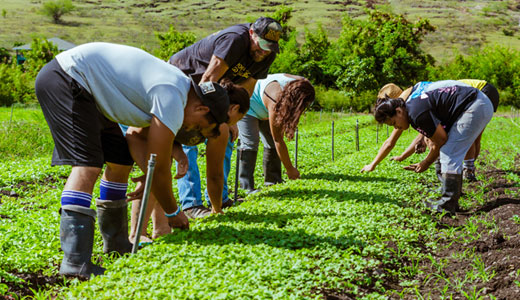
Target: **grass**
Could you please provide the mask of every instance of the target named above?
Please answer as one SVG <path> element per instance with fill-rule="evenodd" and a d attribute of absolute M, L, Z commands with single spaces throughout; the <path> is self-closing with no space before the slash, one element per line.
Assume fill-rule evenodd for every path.
<path fill-rule="evenodd" d="M 109 1 L 90 1 L 78 0 L 73 2 L 77 9 L 70 14 L 63 16 L 63 24 L 53 24 L 49 18 L 38 13 L 42 1 L 24 0 L 2 0 L 2 6 L 5 12 L 0 29 L 0 47 L 11 48 L 15 42 L 29 43 L 33 35 L 49 37 L 57 36 L 77 44 L 96 41 L 115 42 L 153 50 L 159 46 L 153 32 L 165 32 L 172 23 L 178 30 L 194 32 L 200 38 L 233 24 L 247 22 L 271 13 L 284 4 L 293 8 L 293 16 L 289 24 L 294 27 L 302 34 L 305 27 L 312 29 L 322 23 L 332 39 L 337 38 L 341 30 L 341 17 L 346 14 L 355 17 L 364 17 L 367 1 L 333 1 L 313 0 L 289 2 L 285 1 L 262 1 L 258 0 L 244 1 L 234 0 L 224 1 L 212 0 L 162 1 L 113 0 Z M 520 42 L 517 30 L 517 20 L 520 15 L 513 2 L 476 0 L 472 1 L 423 1 L 402 0 L 398 1 L 381 1 L 374 6 L 380 9 L 406 15 L 409 20 L 414 21 L 420 18 L 428 18 L 438 30 L 426 37 L 423 47 L 439 61 L 443 61 L 451 57 L 451 49 L 456 48 L 465 51 L 472 47 L 493 43 L 498 43 L 515 47 L 520 46 Z M 512 31 L 512 36 L 505 36 L 503 29 Z"/>
<path fill-rule="evenodd" d="M 436 219 L 422 213 L 421 202 L 434 177 L 432 169 L 422 174 L 415 174 L 401 170 L 402 164 L 385 160 L 373 173 L 362 174 L 358 171 L 371 160 L 386 136 L 385 130 L 379 130 L 379 142 L 375 141 L 376 129 L 372 116 L 312 111 L 303 117 L 299 132 L 299 167 L 303 179 L 263 189 L 240 206 L 231 208 L 223 215 L 192 222 L 190 231 L 177 231 L 140 250 L 137 254 L 115 259 L 101 254 L 102 244 L 98 231 L 96 235 L 93 258 L 107 268 L 107 274 L 89 281 L 65 280 L 66 286 L 40 286 L 35 295 L 43 299 L 50 295 L 68 299 L 273 299 L 320 299 L 328 290 L 358 299 L 385 299 L 391 295 L 413 291 L 418 283 L 410 279 L 423 272 L 417 263 L 430 258 L 437 269 L 428 279 L 447 283 L 477 300 L 480 291 L 465 285 L 470 281 L 490 279 L 494 274 L 486 269 L 475 255 L 472 272 L 448 279 L 443 272 L 448 260 L 428 256 L 437 249 L 437 239 L 445 231 L 435 227 Z M 4 283 L 20 281 L 16 272 L 41 272 L 46 276 L 56 276 L 62 255 L 59 249 L 59 196 L 69 169 L 65 167 L 51 168 L 49 162 L 52 148 L 48 131 L 38 132 L 43 146 L 16 150 L 21 154 L 14 160 L 12 149 L 27 148 L 27 144 L 18 143 L 11 148 L 0 148 L 0 191 L 14 191 L 19 197 L 0 196 L 0 292 Z M 520 130 L 500 130 L 511 121 L 499 116 L 492 121 L 483 137 L 483 149 L 490 149 L 500 160 L 498 167 L 508 168 L 512 163 L 514 141 L 519 139 Z M 34 139 L 25 132 L 47 127 L 39 111 L 15 108 L 13 116 L 25 116 L 26 120 L 15 118 L 9 135 L 14 139 Z M 468 239 L 476 223 L 471 222 L 462 229 L 456 228 L 451 235 Z M 402 151 L 415 136 L 414 131 L 404 133 L 394 152 Z M 330 143 L 331 120 L 335 120 L 335 161 L 331 162 Z M 395 291 L 384 284 L 390 276 L 403 284 L 404 290 Z M 360 151 L 355 150 L 354 130 L 357 119 L 360 125 Z M 1 128 L 5 128 L 11 110 L 4 109 L 0 111 Z M 261 162 L 257 161 L 256 183 L 261 183 Z M 294 145 L 293 141 L 288 144 L 293 156 Z M 34 127 L 17 126 L 34 123 Z M 204 158 L 200 157 L 200 165 L 204 165 Z M 233 175 L 228 183 L 233 187 Z M 492 224 L 482 224 L 492 230 Z M 421 159 L 414 156 L 409 162 Z"/>

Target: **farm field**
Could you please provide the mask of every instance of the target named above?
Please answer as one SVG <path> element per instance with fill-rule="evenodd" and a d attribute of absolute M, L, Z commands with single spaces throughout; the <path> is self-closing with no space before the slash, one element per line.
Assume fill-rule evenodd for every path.
<path fill-rule="evenodd" d="M 385 160 L 373 173 L 359 173 L 360 169 L 372 159 L 387 135 L 386 127 L 377 127 L 371 115 L 322 112 L 308 112 L 303 118 L 299 131 L 298 166 L 303 178 L 263 189 L 239 206 L 227 209 L 225 214 L 190 223 L 190 231 L 175 231 L 140 250 L 137 254 L 116 258 L 101 254 L 102 240 L 96 231 L 93 259 L 108 269 L 106 275 L 86 281 L 63 278 L 57 275 L 62 254 L 59 241 L 59 199 L 69 167 L 49 167 L 53 141 L 40 109 L 15 109 L 12 117 L 10 108 L 0 108 L 0 290 L 1 299 L 37 298 L 84 299 L 514 299 L 520 292 L 520 236 L 520 117 L 503 110 L 492 120 L 483 136 L 481 158 L 477 163 L 478 182 L 464 185 L 461 203 L 465 213 L 452 218 L 428 213 L 421 204 L 425 198 L 438 196 L 434 168 L 417 175 L 401 168 L 422 158 L 416 155 L 402 163 Z M 404 133 L 391 155 L 399 154 L 415 136 L 415 130 Z M 331 120 L 335 123 L 334 162 L 331 158 Z M 355 122 L 359 121 L 360 151 L 356 151 Z M 256 183 L 261 184 L 261 163 L 257 160 Z M 294 141 L 288 144 L 294 156 Z M 230 176 L 230 187 L 234 187 L 234 176 Z M 204 164 L 202 150 L 199 165 Z"/>
<path fill-rule="evenodd" d="M 439 62 L 451 57 L 455 48 L 465 53 L 471 48 L 495 43 L 514 48 L 520 46 L 519 33 L 520 1 L 497 1 L 475 0 L 470 1 L 438 0 L 415 1 L 409 0 L 353 0 L 341 1 L 321 0 L 287 1 L 253 0 L 248 1 L 234 0 L 177 0 L 167 1 L 107 0 L 73 0 L 76 10 L 64 16 L 62 24 L 54 24 L 50 19 L 38 12 L 44 1 L 34 0 L 2 0 L 2 13 L 0 31 L 0 47 L 11 48 L 15 42 L 29 43 L 32 36 L 43 36 L 47 38 L 56 36 L 77 44 L 96 41 L 121 43 L 144 48 L 151 51 L 159 47 L 154 32 L 165 32 L 173 24 L 178 30 L 194 32 L 200 38 L 233 24 L 251 21 L 260 16 L 271 14 L 283 5 L 294 8 L 289 25 L 296 28 L 303 38 L 304 28 L 315 29 L 321 23 L 332 39 L 338 38 L 341 28 L 341 19 L 345 14 L 355 18 L 365 18 L 366 10 L 375 8 L 405 15 L 408 20 L 414 22 L 421 18 L 428 18 L 438 31 L 428 34 L 422 46 L 425 51 L 433 55 Z"/>

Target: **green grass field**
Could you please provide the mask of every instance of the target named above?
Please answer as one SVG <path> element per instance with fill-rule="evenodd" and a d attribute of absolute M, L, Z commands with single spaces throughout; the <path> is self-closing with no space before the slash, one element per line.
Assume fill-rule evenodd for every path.
<path fill-rule="evenodd" d="M 468 294 L 474 290 L 492 299 L 493 291 L 482 293 L 482 284 L 489 282 L 498 271 L 478 251 L 468 252 L 468 243 L 479 241 L 478 226 L 495 230 L 498 220 L 482 220 L 479 213 L 455 227 L 439 227 L 440 218 L 424 212 L 421 202 L 425 197 L 437 195 L 433 169 L 419 175 L 402 170 L 402 166 L 423 158 L 415 157 L 403 163 L 384 161 L 373 173 L 362 174 L 358 171 L 371 160 L 386 136 L 386 127 L 376 128 L 372 116 L 311 112 L 304 116 L 300 129 L 298 165 L 303 178 L 263 189 L 242 205 L 228 209 L 226 214 L 192 222 L 190 231 L 175 231 L 141 250 L 136 254 L 115 259 L 102 254 L 102 241 L 96 231 L 93 259 L 107 268 L 107 274 L 84 282 L 60 278 L 57 274 L 62 254 L 59 248 L 59 199 L 69 167 L 49 167 L 52 143 L 48 129 L 39 111 L 15 109 L 9 130 L 10 111 L 4 108 L 0 113 L 0 125 L 7 134 L 0 139 L 0 294 L 9 299 L 19 299 L 15 292 L 32 287 L 36 299 L 191 299 L 389 299 L 441 299 Z M 514 127 L 520 120 L 507 116 L 493 118 L 484 136 L 482 147 L 486 153 L 478 164 L 479 170 L 490 164 L 501 170 L 512 183 L 509 196 L 520 200 L 520 165 L 515 165 L 519 152 L 520 128 Z M 487 193 L 496 178 L 488 178 L 479 173 L 482 184 L 472 188 L 464 186 L 472 192 L 461 199 L 463 207 L 470 209 L 487 202 Z M 445 239 L 451 244 L 460 240 L 466 243 L 463 249 L 449 257 L 438 257 L 446 246 Z M 466 259 L 470 263 L 459 273 L 448 275 L 449 259 Z M 415 136 L 415 131 L 404 133 L 392 155 L 403 150 Z M 331 123 L 335 120 L 335 161 L 331 160 Z M 355 120 L 360 124 L 360 152 L 355 149 Z M 257 161 L 256 183 L 261 186 L 261 162 Z M 516 272 L 511 279 L 520 281 L 520 274 Z M 294 155 L 294 142 L 289 142 L 289 148 Z M 230 176 L 229 185 L 233 187 L 234 177 Z M 200 157 L 200 165 L 203 171 L 204 158 Z M 33 286 L 28 278 L 38 279 Z M 504 237 L 513 241 L 515 235 Z"/>
<path fill-rule="evenodd" d="M 171 23 L 179 30 L 193 32 L 200 38 L 233 24 L 251 21 L 260 16 L 272 13 L 282 4 L 293 8 L 293 16 L 289 24 L 302 33 L 305 27 L 312 29 L 319 23 L 323 24 L 331 38 L 337 38 L 341 29 L 341 17 L 346 14 L 355 17 L 363 17 L 365 10 L 371 7 L 406 15 L 409 20 L 415 21 L 419 18 L 428 18 L 438 30 L 425 38 L 423 47 L 439 61 L 450 59 L 453 49 L 459 49 L 464 52 L 472 47 L 494 43 L 498 43 L 516 48 L 520 46 L 518 1 L 413 1 L 409 0 L 393 1 L 333 1 L 329 0 L 283 1 L 252 0 L 248 1 L 231 0 L 227 1 L 211 0 L 191 1 L 145 1 L 127 0 L 91 1 L 83 0 L 73 1 L 77 10 L 63 17 L 63 24 L 53 24 L 49 18 L 38 13 L 44 1 L 24 0 L 2 0 L 2 8 L 6 15 L 0 18 L 0 47 L 11 48 L 15 42 L 29 43 L 32 36 L 59 37 L 77 44 L 96 41 L 102 41 L 126 44 L 153 50 L 159 46 L 153 32 L 166 31 Z M 510 30 L 512 36 L 506 36 L 502 30 Z"/>

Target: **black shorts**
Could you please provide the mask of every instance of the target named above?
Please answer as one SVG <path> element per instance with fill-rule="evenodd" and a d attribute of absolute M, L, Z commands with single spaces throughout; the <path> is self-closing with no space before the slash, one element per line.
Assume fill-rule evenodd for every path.
<path fill-rule="evenodd" d="M 52 160 L 52 165 L 62 165 L 102 167 L 105 161 L 123 165 L 133 165 L 133 160 L 129 151 L 127 143 L 118 124 L 106 118 L 97 108 L 94 98 L 70 76 L 61 68 L 57 61 L 54 59 L 43 67 L 36 78 L 35 87 L 36 95 L 50 129 L 55 145 Z"/>
<path fill-rule="evenodd" d="M 491 101 L 493 105 L 494 111 L 495 112 L 496 112 L 499 104 L 499 94 L 497 90 L 492 84 L 488 83 L 486 83 L 486 84 L 481 90 Z"/>

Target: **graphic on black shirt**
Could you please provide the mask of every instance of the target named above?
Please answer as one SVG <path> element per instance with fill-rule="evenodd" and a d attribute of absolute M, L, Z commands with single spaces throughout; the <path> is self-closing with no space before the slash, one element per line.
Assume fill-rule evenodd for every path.
<path fill-rule="evenodd" d="M 406 106 L 411 126 L 419 132 L 429 138 L 433 136 L 438 125 L 441 123 L 448 133 L 452 126 L 467 108 L 474 100 L 479 92 L 477 88 L 462 86 L 451 86 L 441 88 L 424 93 L 406 102 Z"/>
<path fill-rule="evenodd" d="M 258 79 L 266 78 L 268 73 L 269 68 L 277 54 L 272 53 L 260 62 L 255 62 L 250 54 L 250 46 L 249 29 L 251 24 L 247 23 L 232 26 L 213 34 L 186 48 L 175 54 L 170 58 L 169 62 L 178 67 L 186 74 L 191 75 L 200 75 L 205 72 L 213 54 L 222 59 L 228 64 L 229 70 L 222 76 L 229 79 L 235 83 L 239 83 L 251 77 Z"/>

